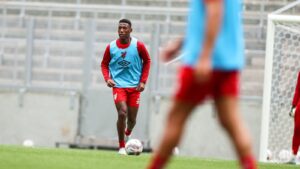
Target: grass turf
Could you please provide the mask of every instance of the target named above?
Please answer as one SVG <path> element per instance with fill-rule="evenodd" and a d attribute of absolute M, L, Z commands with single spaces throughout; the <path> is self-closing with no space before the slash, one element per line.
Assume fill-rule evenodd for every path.
<path fill-rule="evenodd" d="M 144 153 L 139 156 L 119 156 L 116 152 L 112 151 L 80 150 L 70 149 L 32 148 L 28 148 L 17 146 L 2 146 L 0 148 L 0 169 L 144 169 L 150 158 L 150 154 Z M 237 162 L 228 160 L 217 160 L 196 158 L 182 157 L 178 156 L 173 159 L 166 169 L 239 169 Z M 299 166 L 276 164 L 259 163 L 259 169 L 294 169 L 299 168 Z"/>

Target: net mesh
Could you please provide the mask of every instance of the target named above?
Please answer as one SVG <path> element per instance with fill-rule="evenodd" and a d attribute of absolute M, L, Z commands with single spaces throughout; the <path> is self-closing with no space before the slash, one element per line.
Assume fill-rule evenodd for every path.
<path fill-rule="evenodd" d="M 275 25 L 274 46 L 272 78 L 271 94 L 270 115 L 268 149 L 275 155 L 275 159 L 282 160 L 279 154 L 283 151 L 287 150 L 291 151 L 291 146 L 293 130 L 293 120 L 288 114 L 290 110 L 294 92 L 298 73 L 300 70 L 300 49 L 299 45 L 300 39 L 300 23 L 277 22 Z"/>

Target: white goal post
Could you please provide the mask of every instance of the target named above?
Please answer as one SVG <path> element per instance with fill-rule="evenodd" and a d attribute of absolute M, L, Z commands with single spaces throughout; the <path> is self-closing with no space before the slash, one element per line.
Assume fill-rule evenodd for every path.
<path fill-rule="evenodd" d="M 265 72 L 264 73 L 264 84 L 263 101 L 261 130 L 259 159 L 259 161 L 267 161 L 268 151 L 273 153 L 272 154 L 274 161 L 280 161 L 278 154 L 284 150 L 290 151 L 294 124 L 293 119 L 288 116 L 288 113 L 291 107 L 292 99 L 296 83 L 298 70 L 300 72 L 300 0 L 298 0 L 268 15 L 268 21 L 266 45 Z"/>

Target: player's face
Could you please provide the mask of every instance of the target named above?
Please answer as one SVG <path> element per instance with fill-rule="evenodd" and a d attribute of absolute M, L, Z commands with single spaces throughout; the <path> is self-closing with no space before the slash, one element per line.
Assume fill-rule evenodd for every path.
<path fill-rule="evenodd" d="M 118 30 L 119 38 L 122 39 L 126 39 L 130 38 L 130 34 L 132 31 L 132 30 L 129 24 L 127 23 L 119 23 Z"/>

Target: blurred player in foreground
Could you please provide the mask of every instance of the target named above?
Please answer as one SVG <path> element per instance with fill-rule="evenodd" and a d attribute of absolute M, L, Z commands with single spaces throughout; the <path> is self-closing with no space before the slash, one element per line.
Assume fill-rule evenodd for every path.
<path fill-rule="evenodd" d="M 147 50 L 144 44 L 140 41 L 135 38 L 130 36 L 131 32 L 132 32 L 131 21 L 127 19 L 120 19 L 118 27 L 118 32 L 119 38 L 111 42 L 106 48 L 101 65 L 102 73 L 106 82 L 108 87 L 112 87 L 113 91 L 113 96 L 117 111 L 118 112 L 117 127 L 119 142 L 119 154 L 126 155 L 125 147 L 125 143 L 129 138 L 134 127 L 136 123 L 136 119 L 138 111 L 140 99 L 140 93 L 144 90 L 145 86 L 148 76 L 150 68 L 150 64 L 151 60 Z M 127 121 L 127 127 L 126 124 L 126 119 Z"/>
<path fill-rule="evenodd" d="M 147 169 L 162 169 L 168 161 L 172 153 L 173 148 L 178 145 L 186 122 L 194 109 L 208 97 L 214 98 L 214 104 L 217 111 L 220 123 L 227 132 L 233 143 L 242 168 L 245 169 L 256 169 L 256 162 L 252 150 L 252 143 L 249 135 L 240 116 L 238 103 L 240 71 L 244 64 L 244 45 L 241 18 L 241 0 L 191 0 L 190 6 L 191 8 L 189 15 L 187 29 L 187 33 L 184 41 L 180 39 L 168 44 L 161 52 L 161 56 L 164 61 L 169 61 L 178 53 L 178 49 L 183 45 L 183 64 L 179 76 L 179 86 L 172 105 L 169 112 L 165 129 L 159 146 L 156 150 Z"/>
<path fill-rule="evenodd" d="M 287 163 L 291 164 L 295 164 L 297 163 L 297 159 L 296 157 L 299 149 L 300 143 L 300 73 L 299 71 L 297 82 L 293 99 L 292 103 L 292 107 L 290 113 L 288 114 L 292 117 L 294 117 L 294 130 L 292 144 L 292 156 L 289 162 Z"/>

